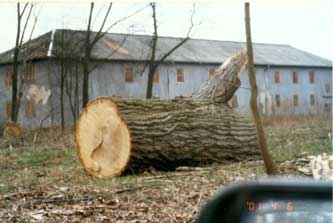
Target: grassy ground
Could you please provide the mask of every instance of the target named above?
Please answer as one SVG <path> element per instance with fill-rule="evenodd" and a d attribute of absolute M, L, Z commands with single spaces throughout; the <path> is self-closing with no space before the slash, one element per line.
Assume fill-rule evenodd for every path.
<path fill-rule="evenodd" d="M 86 175 L 77 158 L 75 149 L 68 145 L 52 143 L 40 143 L 43 145 L 27 146 L 12 149 L 7 148 L 0 150 L 0 222 L 9 222 L 117 222 L 192 222 L 198 211 L 212 193 L 222 186 L 233 182 L 265 175 L 262 161 L 233 163 L 222 165 L 215 165 L 203 168 L 185 169 L 167 173 L 163 172 L 149 172 L 135 176 L 125 176 L 112 179 L 98 179 Z M 301 156 L 328 153 L 332 153 L 332 144 L 327 135 L 333 131 L 328 121 L 314 124 L 285 127 L 285 125 L 266 127 L 268 144 L 274 158 L 278 163 L 288 160 L 292 160 Z"/>

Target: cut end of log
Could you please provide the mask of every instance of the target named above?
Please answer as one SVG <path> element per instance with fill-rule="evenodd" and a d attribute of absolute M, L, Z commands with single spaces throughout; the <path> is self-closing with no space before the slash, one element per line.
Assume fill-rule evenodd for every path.
<path fill-rule="evenodd" d="M 88 104 L 83 111 L 77 124 L 75 134 L 75 139 L 79 158 L 86 171 L 93 176 L 102 177 L 110 177 L 119 176 L 125 169 L 130 158 L 131 146 L 131 141 L 130 132 L 126 124 L 119 113 L 117 105 L 114 102 L 111 97 L 102 97 L 96 99 Z"/>

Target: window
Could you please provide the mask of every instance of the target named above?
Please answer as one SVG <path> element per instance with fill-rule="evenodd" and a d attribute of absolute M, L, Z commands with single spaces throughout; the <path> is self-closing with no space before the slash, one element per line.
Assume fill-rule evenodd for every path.
<path fill-rule="evenodd" d="M 276 107 L 280 107 L 281 103 L 280 99 L 280 95 L 278 93 L 276 96 L 275 94 L 275 99 Z"/>
<path fill-rule="evenodd" d="M 314 94 L 310 94 L 310 105 L 313 106 L 315 105 L 315 95 Z"/>
<path fill-rule="evenodd" d="M 280 83 L 280 72 L 279 71 L 275 71 L 274 75 L 274 79 L 275 83 Z"/>
<path fill-rule="evenodd" d="M 298 95 L 296 94 L 297 95 L 293 95 L 293 103 L 295 107 L 297 107 L 299 103 L 298 100 Z"/>
<path fill-rule="evenodd" d="M 238 106 L 238 102 L 237 95 L 234 95 L 232 98 L 231 103 L 233 108 L 237 108 Z"/>
<path fill-rule="evenodd" d="M 11 116 L 12 104 L 10 101 L 7 101 L 6 104 L 6 113 L 8 118 L 12 117 Z"/>
<path fill-rule="evenodd" d="M 324 111 L 327 112 L 332 112 L 332 104 L 329 103 L 325 103 L 324 106 Z"/>
<path fill-rule="evenodd" d="M 309 81 L 310 83 L 314 83 L 315 81 L 315 75 L 314 71 L 310 71 L 309 74 Z"/>
<path fill-rule="evenodd" d="M 8 67 L 6 70 L 5 75 L 5 80 L 4 78 L 5 82 L 5 86 L 7 87 L 11 86 L 12 82 L 12 67 Z"/>
<path fill-rule="evenodd" d="M 159 68 L 156 68 L 153 79 L 154 84 L 155 83 L 159 83 L 160 79 L 160 75 Z"/>
<path fill-rule="evenodd" d="M 297 71 L 293 71 L 292 74 L 293 83 L 298 83 L 298 75 Z"/>
<path fill-rule="evenodd" d="M 184 69 L 182 68 L 178 68 L 177 71 L 177 82 L 184 82 Z"/>
<path fill-rule="evenodd" d="M 325 84 L 325 92 L 328 93 L 330 92 L 330 84 Z"/>
<path fill-rule="evenodd" d="M 123 68 L 124 68 L 125 83 L 126 82 L 133 82 L 134 80 L 133 69 L 131 65 L 127 64 L 125 64 Z"/>
<path fill-rule="evenodd" d="M 34 68 L 34 64 L 30 63 L 27 63 L 24 67 L 23 74 L 24 80 L 29 81 L 34 81 L 35 79 Z"/>
<path fill-rule="evenodd" d="M 31 100 L 27 100 L 26 105 L 26 117 L 30 118 L 34 116 L 35 116 L 35 103 L 33 99 L 29 99 Z"/>
<path fill-rule="evenodd" d="M 208 71 L 208 76 L 209 78 L 213 76 L 214 76 L 215 72 L 215 68 L 209 68 Z"/>

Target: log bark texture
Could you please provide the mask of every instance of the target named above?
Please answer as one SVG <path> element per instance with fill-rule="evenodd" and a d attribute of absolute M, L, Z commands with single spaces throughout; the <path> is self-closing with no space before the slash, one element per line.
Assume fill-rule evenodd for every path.
<path fill-rule="evenodd" d="M 233 111 L 227 104 L 240 84 L 238 76 L 244 68 L 247 58 L 244 49 L 236 54 L 217 70 L 213 81 L 211 80 L 190 99 L 174 100 L 155 100 L 125 99 L 106 97 L 99 98 L 88 104 L 82 113 L 76 128 L 76 141 L 81 162 L 88 173 L 99 177 L 118 176 L 126 169 L 134 172 L 151 166 L 157 169 L 170 170 L 183 165 L 196 165 L 235 160 L 238 161 L 258 158 L 257 139 L 255 127 L 251 119 Z M 117 145 L 116 149 L 111 141 L 115 139 L 115 131 L 130 132 L 131 150 L 125 161 L 124 156 L 127 152 L 117 152 L 117 148 L 122 148 L 127 151 L 126 142 L 122 143 L 116 140 Z M 106 158 L 114 161 L 114 157 L 118 157 L 120 153 L 122 162 L 107 162 Z M 114 114 L 118 117 L 115 122 L 120 124 L 110 124 Z M 118 135 L 117 138 L 129 139 L 125 133 L 124 137 Z M 85 134 L 88 130 L 93 133 Z M 102 114 L 108 114 L 104 118 Z M 225 85 L 221 89 L 220 85 Z M 100 108 L 96 109 L 97 104 Z M 97 123 L 94 119 L 98 119 Z"/>
<path fill-rule="evenodd" d="M 132 143 L 133 147 L 129 167 L 136 169 L 143 167 L 152 166 L 159 169 L 169 170 L 181 165 L 192 165 L 205 164 L 213 162 L 222 162 L 228 160 L 235 160 L 237 161 L 256 158 L 258 154 L 256 137 L 256 133 L 252 121 L 245 117 L 235 112 L 227 106 L 218 106 L 213 104 L 197 103 L 185 103 L 178 101 L 156 101 L 145 104 L 151 104 L 149 112 L 143 107 L 135 106 L 135 112 L 129 112 L 129 107 L 124 104 L 122 100 L 117 99 L 116 103 L 119 107 L 120 113 L 126 121 L 132 136 Z M 180 106 L 176 109 L 171 111 L 171 107 L 176 105 Z M 137 104 L 135 100 L 130 101 Z"/>

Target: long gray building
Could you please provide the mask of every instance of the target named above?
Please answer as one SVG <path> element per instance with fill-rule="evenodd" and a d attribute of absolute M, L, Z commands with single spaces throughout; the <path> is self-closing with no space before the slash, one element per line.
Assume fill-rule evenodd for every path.
<path fill-rule="evenodd" d="M 60 124 L 61 86 L 63 86 L 63 97 L 66 123 L 72 123 L 74 118 L 80 113 L 82 88 L 82 62 L 84 47 L 85 32 L 72 30 L 53 30 L 25 43 L 19 57 L 21 63 L 20 70 L 23 82 L 23 96 L 20 108 L 19 122 L 25 127 L 38 127 L 43 120 L 43 126 L 53 126 Z M 331 112 L 332 104 L 332 62 L 328 60 L 288 45 L 254 43 L 254 57 L 259 95 L 259 105 L 262 113 L 268 115 L 310 114 L 320 114 Z M 148 71 L 145 66 L 151 52 L 151 47 L 152 36 L 108 33 L 96 43 L 92 51 L 92 61 L 90 67 L 89 94 L 91 99 L 102 96 L 136 97 L 141 98 L 145 97 Z M 180 96 L 188 97 L 209 79 L 210 75 L 214 75 L 214 69 L 239 50 L 245 47 L 245 43 L 241 42 L 194 39 L 190 39 L 173 53 L 159 66 L 154 78 L 153 96 L 163 99 L 170 99 Z M 10 116 L 11 100 L 11 81 L 13 54 L 13 49 L 0 54 L 0 123 L 8 120 Z M 247 72 L 245 71 L 240 76 L 241 86 L 230 103 L 234 107 L 240 112 L 247 113 L 251 110 L 248 105 L 250 93 Z M 159 37 L 158 41 L 156 59 L 160 58 L 182 39 L 170 37 Z"/>

